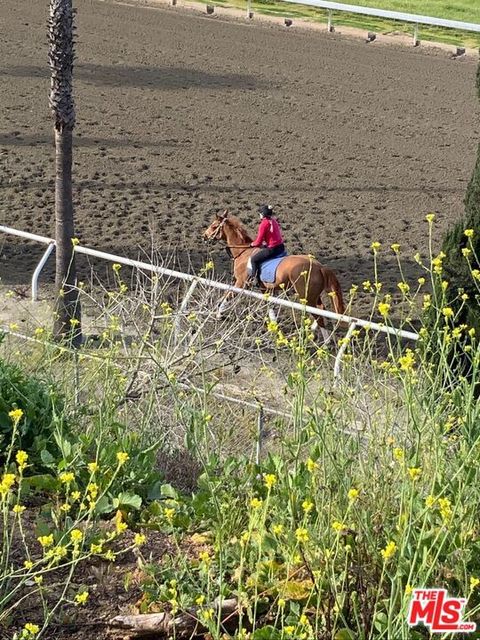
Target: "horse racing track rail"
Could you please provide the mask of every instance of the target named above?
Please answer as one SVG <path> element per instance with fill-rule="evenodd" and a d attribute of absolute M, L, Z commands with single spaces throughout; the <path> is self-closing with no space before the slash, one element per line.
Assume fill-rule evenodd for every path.
<path fill-rule="evenodd" d="M 373 331 L 395 336 L 402 339 L 417 341 L 420 336 L 416 333 L 404 330 L 350 316 L 343 315 L 274 296 L 240 288 L 215 280 L 170 269 L 160 266 L 101 251 L 75 244 L 74 249 L 75 253 L 93 257 L 135 268 L 167 277 L 179 279 L 191 283 L 180 305 L 177 315 L 178 318 L 184 313 L 197 285 L 201 284 L 227 293 L 232 293 L 263 301 L 267 304 L 270 314 L 274 305 L 323 317 L 334 321 L 348 324 L 347 338 L 351 336 L 356 327 L 363 327 Z M 38 293 L 38 280 L 42 270 L 55 247 L 54 239 L 22 231 L 9 227 L 0 225 L 0 232 L 48 245 L 33 274 L 31 282 L 33 302 L 37 300 Z M 335 358 L 334 371 L 334 378 L 339 377 L 341 361 L 348 343 L 346 338 L 342 344 Z"/>

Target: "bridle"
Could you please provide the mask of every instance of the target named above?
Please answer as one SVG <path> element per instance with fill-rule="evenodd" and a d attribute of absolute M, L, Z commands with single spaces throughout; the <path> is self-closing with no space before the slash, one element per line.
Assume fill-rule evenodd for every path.
<path fill-rule="evenodd" d="M 244 245 L 226 245 L 225 248 L 231 260 L 235 261 L 238 258 L 243 254 L 246 250 L 252 248 L 248 245 L 246 246 Z M 214 234 L 210 238 L 211 242 L 219 239 L 219 235 L 228 218 L 224 218 L 222 222 L 216 227 Z M 237 256 L 233 256 L 231 249 L 234 248 L 244 248 Z"/>

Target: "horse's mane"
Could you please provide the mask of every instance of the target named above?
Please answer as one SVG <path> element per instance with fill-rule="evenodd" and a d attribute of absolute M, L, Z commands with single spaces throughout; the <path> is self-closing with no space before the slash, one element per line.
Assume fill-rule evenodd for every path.
<path fill-rule="evenodd" d="M 248 232 L 237 217 L 230 214 L 227 219 L 227 221 L 230 227 L 235 230 L 236 234 L 239 239 L 239 244 L 250 244 L 253 240 L 250 236 Z"/>

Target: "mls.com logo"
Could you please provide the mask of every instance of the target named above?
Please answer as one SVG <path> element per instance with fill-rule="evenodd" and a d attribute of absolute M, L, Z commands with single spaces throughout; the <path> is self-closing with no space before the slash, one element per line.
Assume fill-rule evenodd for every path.
<path fill-rule="evenodd" d="M 457 632 L 468 633 L 475 631 L 476 627 L 476 623 L 464 621 L 462 617 L 462 611 L 468 599 L 449 597 L 445 589 L 414 589 L 412 593 L 412 599 L 410 603 L 407 621 L 410 627 L 423 623 L 433 633 Z"/>

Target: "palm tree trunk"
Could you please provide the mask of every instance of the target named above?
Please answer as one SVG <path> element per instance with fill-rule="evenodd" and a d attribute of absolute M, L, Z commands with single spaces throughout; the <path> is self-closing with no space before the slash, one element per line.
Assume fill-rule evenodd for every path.
<path fill-rule="evenodd" d="M 50 0 L 49 37 L 50 42 L 49 57 L 51 77 L 50 105 L 54 119 L 56 159 L 55 203 L 56 273 L 56 285 L 57 297 L 55 310 L 54 333 L 56 338 L 69 341 L 73 346 L 80 346 L 82 341 L 80 305 L 76 283 L 75 257 L 73 248 L 74 230 L 74 220 L 72 190 L 72 134 L 75 123 L 75 116 L 72 85 L 74 56 L 73 35 L 74 30 L 72 0 Z"/>

